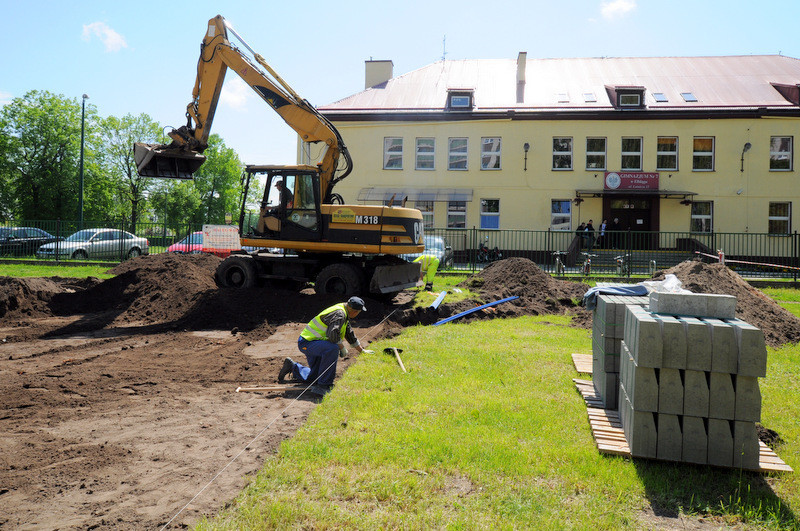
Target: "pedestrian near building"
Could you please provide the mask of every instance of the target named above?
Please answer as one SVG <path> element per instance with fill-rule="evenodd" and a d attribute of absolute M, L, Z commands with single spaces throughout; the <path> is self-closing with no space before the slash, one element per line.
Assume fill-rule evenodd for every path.
<path fill-rule="evenodd" d="M 599 235 L 596 244 L 597 248 L 602 248 L 607 245 L 606 240 L 606 231 L 608 228 L 608 223 L 606 219 L 603 219 L 599 229 Z"/>
<path fill-rule="evenodd" d="M 298 349 L 306 355 L 308 367 L 287 357 L 277 379 L 282 384 L 290 374 L 296 381 L 311 384 L 310 393 L 321 396 L 327 394 L 333 386 L 338 358 L 347 356 L 348 351 L 344 343 L 345 340 L 359 352 L 372 352 L 362 348 L 350 325 L 350 321 L 366 310 L 364 302 L 360 297 L 351 297 L 347 302 L 336 304 L 324 310 L 308 323 L 298 339 Z"/>
<path fill-rule="evenodd" d="M 433 281 L 439 266 L 440 261 L 436 256 L 423 254 L 414 260 L 414 263 L 420 263 L 420 274 L 419 281 L 425 280 L 425 290 L 432 291 L 433 287 Z"/>
<path fill-rule="evenodd" d="M 593 226 L 593 220 L 590 219 L 587 224 L 585 229 L 586 235 L 586 242 L 587 252 L 591 252 L 593 248 L 595 241 L 595 230 Z"/>
<path fill-rule="evenodd" d="M 585 241 L 585 234 L 586 224 L 582 222 L 578 227 L 576 230 L 576 236 L 578 239 L 578 249 L 579 251 L 582 245 Z"/>

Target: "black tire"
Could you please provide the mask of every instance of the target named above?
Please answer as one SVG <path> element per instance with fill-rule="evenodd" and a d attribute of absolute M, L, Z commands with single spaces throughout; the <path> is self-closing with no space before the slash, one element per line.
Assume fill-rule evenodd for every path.
<path fill-rule="evenodd" d="M 317 276 L 315 283 L 315 292 L 318 294 L 335 294 L 345 296 L 349 296 L 360 293 L 364 282 L 362 273 L 352 265 L 344 263 L 336 263 L 323 268 Z"/>
<path fill-rule="evenodd" d="M 72 259 L 77 260 L 87 260 L 88 258 L 88 254 L 83 250 L 76 250 L 71 256 Z"/>
<path fill-rule="evenodd" d="M 218 286 L 222 288 L 246 289 L 254 287 L 256 282 L 257 276 L 256 266 L 252 258 L 248 256 L 238 255 L 232 255 L 221 262 L 216 271 L 215 276 L 215 280 Z"/>
<path fill-rule="evenodd" d="M 131 249 L 130 249 L 128 253 L 128 258 L 134 258 L 139 256 L 142 254 L 140 249 L 135 247 Z"/>

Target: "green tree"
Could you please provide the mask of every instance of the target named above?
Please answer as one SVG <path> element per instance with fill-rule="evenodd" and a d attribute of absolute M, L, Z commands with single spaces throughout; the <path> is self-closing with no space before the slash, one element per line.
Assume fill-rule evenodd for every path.
<path fill-rule="evenodd" d="M 103 143 L 103 160 L 109 173 L 112 188 L 118 199 L 118 203 L 129 209 L 130 219 L 130 230 L 135 231 L 150 191 L 155 187 L 154 179 L 139 176 L 134 160 L 133 147 L 134 142 L 155 143 L 163 142 L 161 126 L 146 114 L 135 116 L 128 114 L 120 118 L 111 116 L 102 120 L 100 136 Z"/>
<path fill-rule="evenodd" d="M 199 223 L 224 223 L 225 213 L 231 213 L 234 219 L 238 221 L 238 212 L 241 193 L 241 175 L 243 167 L 238 155 L 232 148 L 228 148 L 219 135 L 213 134 L 209 136 L 208 147 L 203 154 L 208 158 L 195 174 L 194 185 L 201 201 L 201 207 L 193 213 L 192 220 Z"/>
<path fill-rule="evenodd" d="M 78 218 L 79 196 L 79 169 L 81 118 L 81 104 L 76 98 L 70 99 L 44 91 L 31 91 L 20 98 L 16 98 L 0 110 L 0 208 L 0 213 L 9 216 L 32 219 L 74 219 Z M 95 145 L 93 132 L 97 118 L 93 105 L 86 105 L 86 126 L 85 159 L 91 159 Z M 92 171 L 90 164 L 85 171 Z"/>

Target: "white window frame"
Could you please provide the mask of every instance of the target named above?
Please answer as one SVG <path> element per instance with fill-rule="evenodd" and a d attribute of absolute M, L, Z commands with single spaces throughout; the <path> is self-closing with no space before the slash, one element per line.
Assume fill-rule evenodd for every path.
<path fill-rule="evenodd" d="M 586 137 L 586 170 L 590 171 L 597 170 L 605 170 L 607 167 L 607 137 Z M 590 141 L 602 141 L 603 145 L 603 151 L 590 151 Z M 590 166 L 590 157 L 602 157 L 602 164 L 595 166 Z"/>
<path fill-rule="evenodd" d="M 434 209 L 435 205 L 434 201 L 415 201 L 415 207 L 422 213 L 423 221 L 423 227 L 426 229 L 434 227 Z"/>
<path fill-rule="evenodd" d="M 417 137 L 415 141 L 415 170 L 422 171 L 431 171 L 435 170 L 435 138 L 431 137 Z M 425 166 L 420 162 L 430 160 L 430 166 Z M 423 148 L 428 147 L 429 151 Z"/>
<path fill-rule="evenodd" d="M 676 136 L 659 136 L 657 139 L 657 150 L 656 169 L 660 171 L 678 171 L 678 155 L 679 151 L 678 147 L 679 143 L 679 138 Z M 674 150 L 665 150 L 661 148 L 662 141 L 667 139 L 674 139 Z M 662 157 L 674 157 L 674 166 L 661 165 L 661 159 Z"/>
<path fill-rule="evenodd" d="M 447 205 L 447 228 L 466 228 L 466 210 L 467 208 L 466 201 L 449 201 Z"/>
<path fill-rule="evenodd" d="M 792 203 L 785 201 L 769 201 L 768 220 L 768 233 L 772 235 L 787 235 L 791 233 L 791 209 Z M 773 214 L 773 207 L 776 207 L 780 205 L 786 205 L 786 215 Z M 778 223 L 785 224 L 785 230 L 778 231 L 773 228 Z"/>
<path fill-rule="evenodd" d="M 403 137 L 384 137 L 383 166 L 383 170 L 403 170 Z M 399 166 L 391 166 L 390 164 L 392 160 L 399 160 Z M 399 151 L 395 150 L 396 147 L 399 147 Z"/>
<path fill-rule="evenodd" d="M 643 151 L 643 137 L 622 137 L 621 141 L 621 153 L 620 166 L 621 170 L 636 171 L 642 171 Z M 638 141 L 638 151 L 625 151 L 624 148 L 626 141 Z M 634 166 L 626 166 L 626 158 L 632 161 L 637 158 L 639 163 Z"/>
<path fill-rule="evenodd" d="M 482 198 L 480 201 L 480 228 L 492 230 L 499 229 L 500 205 L 500 198 Z"/>
<path fill-rule="evenodd" d="M 573 168 L 573 137 L 553 137 L 553 143 L 552 150 L 553 148 L 552 169 L 554 171 L 571 171 Z M 568 167 L 558 167 L 556 161 L 563 158 L 569 162 Z M 564 150 L 557 149 L 562 142 L 566 142 L 568 145 L 568 149 Z"/>
<path fill-rule="evenodd" d="M 555 231 L 571 231 L 572 227 L 571 223 L 572 217 L 572 199 L 551 199 L 551 213 L 550 230 Z M 566 212 L 562 211 L 562 206 L 566 206 L 568 210 Z M 566 228 L 562 226 L 565 223 L 569 224 Z M 561 224 L 562 228 L 555 228 Z M 559 223 L 555 223 L 558 219 Z"/>
<path fill-rule="evenodd" d="M 693 201 L 691 205 L 690 220 L 690 232 L 695 233 L 709 233 L 713 232 L 713 225 L 714 201 Z M 699 213 L 695 211 L 695 206 L 706 205 L 708 206 L 708 212 Z"/>
<path fill-rule="evenodd" d="M 638 93 L 621 93 L 618 97 L 619 107 L 641 107 L 641 95 Z M 634 101 L 623 101 L 629 98 L 634 98 Z"/>
<path fill-rule="evenodd" d="M 693 148 L 692 171 L 695 172 L 713 172 L 715 165 L 715 137 L 711 136 L 695 136 L 693 139 Z M 698 151 L 697 146 L 697 141 L 703 141 L 706 140 L 711 140 L 711 151 Z M 706 159 L 710 160 L 710 168 L 698 168 L 697 164 L 699 160 L 704 160 Z"/>
<path fill-rule="evenodd" d="M 789 171 L 793 171 L 793 136 L 770 136 L 770 152 L 769 171 L 782 172 Z M 788 159 L 788 167 L 777 167 L 777 162 Z M 781 140 L 786 140 L 788 145 L 788 150 L 781 149 L 784 144 Z"/>
<path fill-rule="evenodd" d="M 457 171 L 467 171 L 469 166 L 468 163 L 468 151 L 469 139 L 466 137 L 450 137 L 448 140 L 448 170 Z M 454 150 L 454 142 L 463 140 L 463 150 Z M 459 161 L 463 159 L 463 167 L 459 167 L 453 164 Z"/>
<path fill-rule="evenodd" d="M 501 170 L 501 137 L 482 137 L 481 142 L 481 170 Z"/>

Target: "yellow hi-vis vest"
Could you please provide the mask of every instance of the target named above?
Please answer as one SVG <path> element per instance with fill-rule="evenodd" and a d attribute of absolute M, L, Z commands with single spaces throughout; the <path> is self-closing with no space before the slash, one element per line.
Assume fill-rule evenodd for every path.
<path fill-rule="evenodd" d="M 322 317 L 337 310 L 341 310 L 345 312 L 345 320 L 340 330 L 340 342 L 344 339 L 349 318 L 346 307 L 346 303 L 339 303 L 324 310 L 309 322 L 305 328 L 301 333 L 301 337 L 309 341 L 320 340 L 327 340 L 327 330 L 328 326 L 322 322 Z"/>
<path fill-rule="evenodd" d="M 432 255 L 421 255 L 413 261 L 416 263 L 420 263 L 422 271 L 427 271 L 431 265 L 436 262 L 438 266 L 439 261 L 438 258 Z"/>

